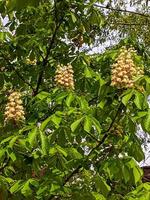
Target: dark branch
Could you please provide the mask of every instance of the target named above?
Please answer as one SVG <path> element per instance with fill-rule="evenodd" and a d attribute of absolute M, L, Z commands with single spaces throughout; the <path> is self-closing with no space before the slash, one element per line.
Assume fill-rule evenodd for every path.
<path fill-rule="evenodd" d="M 32 85 L 26 80 L 24 78 L 18 71 L 19 70 L 16 70 L 14 66 L 11 65 L 11 66 L 19 78 L 26 84 L 30 87 L 31 87 L 31 88 L 33 91 L 34 94 L 34 89 Z"/>
<path fill-rule="evenodd" d="M 34 94 L 34 96 L 36 96 L 38 92 L 40 86 L 42 82 L 43 77 L 45 68 L 48 62 L 48 58 L 51 50 L 55 41 L 55 38 L 57 34 L 57 32 L 61 25 L 63 21 L 63 16 L 62 18 L 57 25 L 55 29 L 52 37 L 50 41 L 49 42 L 49 46 L 48 46 L 46 55 L 44 59 L 43 58 L 42 68 L 40 72 L 38 77 L 37 84 Z"/>
<path fill-rule="evenodd" d="M 96 7 L 100 7 L 98 8 L 106 9 L 118 12 L 122 12 L 129 13 L 142 16 L 145 17 L 150 17 L 150 15 L 146 14 L 133 11 L 126 10 L 114 8 L 112 7 L 104 6 L 96 4 L 92 4 Z"/>
<path fill-rule="evenodd" d="M 121 102 L 116 113 L 113 120 L 112 121 L 108 129 L 108 130 L 103 133 L 103 137 L 96 146 L 92 149 L 88 155 L 88 157 L 97 149 L 104 143 L 107 138 L 109 134 L 110 129 L 112 128 L 116 120 L 116 119 L 122 110 L 123 106 L 123 105 Z"/>
<path fill-rule="evenodd" d="M 139 23 L 127 23 L 115 22 L 117 23 L 113 22 L 115 23 L 108 23 L 114 25 L 127 26 L 142 26 L 140 27 L 144 26 L 148 26 L 150 23 L 145 24 L 141 23 L 143 24 Z"/>
<path fill-rule="evenodd" d="M 113 120 L 112 121 L 108 129 L 103 133 L 104 135 L 103 137 L 93 149 L 91 150 L 86 159 L 84 162 L 85 164 L 89 159 L 90 155 L 104 143 L 107 138 L 109 134 L 110 129 L 111 129 L 114 124 L 116 120 L 116 119 L 121 112 L 122 112 L 122 108 L 124 107 L 122 103 L 120 103 L 116 113 Z M 69 183 L 69 181 L 75 174 L 79 173 L 80 169 L 82 168 L 83 164 L 81 164 L 83 163 L 79 164 L 77 168 L 73 170 L 73 171 L 64 181 L 63 186 L 65 186 L 68 181 Z M 53 200 L 55 197 L 55 195 L 51 195 L 51 197 L 47 200 Z"/>

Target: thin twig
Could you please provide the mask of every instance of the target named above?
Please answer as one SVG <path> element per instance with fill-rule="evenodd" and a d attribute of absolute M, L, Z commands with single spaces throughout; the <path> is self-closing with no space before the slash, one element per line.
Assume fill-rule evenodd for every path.
<path fill-rule="evenodd" d="M 129 13 L 142 16 L 145 17 L 150 17 L 150 15 L 146 14 L 133 11 L 120 9 L 115 8 L 107 6 L 97 5 L 99 4 L 92 4 L 96 7 L 100 7 L 98 8 L 106 9 L 118 12 L 122 12 Z"/>
<path fill-rule="evenodd" d="M 115 23 L 108 23 L 114 25 L 128 26 L 142 26 L 140 27 L 144 26 L 148 26 L 150 23 L 145 24 L 141 23 L 143 24 L 139 23 L 127 23 L 115 22 L 117 23 L 113 22 Z"/>

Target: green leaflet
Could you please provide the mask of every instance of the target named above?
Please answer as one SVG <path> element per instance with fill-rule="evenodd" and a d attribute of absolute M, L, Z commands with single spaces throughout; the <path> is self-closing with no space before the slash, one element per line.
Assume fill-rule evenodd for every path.
<path fill-rule="evenodd" d="M 89 133 L 90 133 L 92 126 L 92 121 L 90 117 L 88 116 L 86 116 L 84 120 L 84 130 Z"/>
<path fill-rule="evenodd" d="M 107 184 L 103 177 L 101 177 L 97 175 L 94 179 L 96 188 L 97 190 L 97 192 L 101 193 L 104 197 L 108 197 L 107 196 L 111 190 L 110 186 Z"/>
<path fill-rule="evenodd" d="M 33 146 L 36 142 L 38 134 L 38 128 L 36 127 L 30 131 L 28 135 L 28 139 L 29 143 Z"/>
<path fill-rule="evenodd" d="M 75 131 L 78 127 L 79 125 L 82 121 L 84 117 L 81 118 L 77 120 L 71 124 L 71 128 L 72 132 L 76 132 Z"/>
<path fill-rule="evenodd" d="M 43 156 L 47 155 L 47 152 L 49 148 L 48 143 L 47 137 L 44 132 L 43 133 L 40 129 L 38 130 L 40 134 L 41 144 L 41 148 Z"/>
<path fill-rule="evenodd" d="M 146 116 L 144 117 L 143 124 L 144 129 L 149 133 L 150 133 L 150 109 L 149 109 Z"/>
<path fill-rule="evenodd" d="M 134 93 L 133 94 L 133 90 L 129 90 L 126 95 L 126 93 L 125 93 L 122 98 L 122 103 L 126 106 L 127 105 L 129 101 L 132 97 Z"/>

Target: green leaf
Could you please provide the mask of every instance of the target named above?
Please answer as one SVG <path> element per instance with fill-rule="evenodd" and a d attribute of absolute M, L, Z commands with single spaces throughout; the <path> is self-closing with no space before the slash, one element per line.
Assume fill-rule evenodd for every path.
<path fill-rule="evenodd" d="M 150 133 L 150 109 L 149 109 L 146 116 L 145 117 L 143 121 L 143 125 L 145 130 Z"/>
<path fill-rule="evenodd" d="M 67 93 L 66 92 L 62 92 L 58 94 L 55 99 L 58 104 L 61 104 L 64 99 L 67 95 Z"/>
<path fill-rule="evenodd" d="M 20 0 L 22 1 L 18 0 L 8 0 L 7 5 L 8 11 L 10 12 L 16 10 L 20 10 L 28 6 L 38 6 L 39 2 L 39 0 Z"/>
<path fill-rule="evenodd" d="M 56 113 L 51 116 L 51 120 L 55 125 L 56 128 L 59 128 L 60 122 L 61 124 L 62 118 L 61 117 L 56 114 L 58 113 Z"/>
<path fill-rule="evenodd" d="M 95 200 L 106 200 L 106 198 L 102 195 L 98 193 L 94 192 L 92 192 L 92 193 L 95 198 Z"/>
<path fill-rule="evenodd" d="M 34 145 L 36 142 L 37 141 L 38 129 L 36 126 L 35 128 L 30 131 L 32 132 L 29 132 L 28 136 L 28 140 L 31 145 Z"/>
<path fill-rule="evenodd" d="M 104 197 L 108 197 L 107 196 L 111 190 L 110 186 L 108 185 L 104 179 L 104 178 L 101 177 L 97 175 L 94 179 L 96 188 L 97 190 L 97 192 L 101 193 Z"/>
<path fill-rule="evenodd" d="M 147 114 L 147 112 L 145 111 L 141 111 L 137 112 L 137 113 L 133 118 L 132 116 L 133 121 L 137 121 L 137 120 L 146 116 Z"/>
<path fill-rule="evenodd" d="M 10 157 L 13 162 L 16 161 L 16 156 L 14 152 L 9 152 L 11 153 L 8 152 L 9 157 Z"/>
<path fill-rule="evenodd" d="M 76 150 L 78 149 L 72 148 L 67 148 L 68 155 L 72 158 L 70 159 L 82 159 L 82 155 Z"/>
<path fill-rule="evenodd" d="M 141 182 L 142 173 L 141 169 L 140 169 L 136 167 L 132 169 L 134 170 L 133 171 L 134 183 L 137 184 L 140 180 Z"/>
<path fill-rule="evenodd" d="M 53 192 L 57 190 L 60 190 L 60 185 L 56 184 L 51 184 L 51 187 L 50 192 Z"/>
<path fill-rule="evenodd" d="M 125 183 L 127 183 L 131 180 L 130 179 L 131 174 L 127 166 L 126 165 L 122 165 L 121 168 L 121 170 Z"/>
<path fill-rule="evenodd" d="M 93 77 L 92 74 L 91 70 L 87 67 L 85 67 L 84 72 L 85 77 L 88 78 L 92 78 Z"/>
<path fill-rule="evenodd" d="M 12 135 L 8 137 L 1 141 L 1 144 L 3 144 L 7 142 L 13 138 L 15 136 Z"/>
<path fill-rule="evenodd" d="M 44 132 L 43 132 L 39 129 L 40 134 L 41 144 L 42 153 L 43 155 L 47 155 L 48 145 L 47 137 L 46 136 Z"/>
<path fill-rule="evenodd" d="M 23 186 L 23 184 L 21 180 L 18 181 L 11 187 L 9 191 L 12 193 L 15 193 L 19 191 Z"/>
<path fill-rule="evenodd" d="M 40 194 L 45 193 L 48 187 L 49 186 L 43 186 L 45 187 L 40 187 L 38 191 L 37 190 L 37 195 L 42 195 Z"/>
<path fill-rule="evenodd" d="M 53 122 L 54 123 L 56 128 L 59 128 L 59 126 L 62 120 L 62 117 L 58 115 L 56 114 L 58 113 L 56 113 L 52 115 L 42 122 L 41 126 L 40 127 L 41 131 L 43 131 L 50 122 Z"/>
<path fill-rule="evenodd" d="M 131 143 L 127 143 L 129 144 L 128 147 L 128 155 L 133 156 L 136 161 L 141 162 L 143 160 L 144 160 L 145 157 L 142 146 L 141 147 L 141 142 L 139 138 L 135 135 L 133 135 L 131 139 Z"/>
<path fill-rule="evenodd" d="M 58 151 L 60 153 L 66 157 L 67 157 L 67 153 L 65 149 L 58 145 L 57 144 L 56 148 Z"/>
<path fill-rule="evenodd" d="M 71 124 L 71 129 L 73 133 L 75 130 L 76 130 L 83 119 L 83 117 L 77 120 Z"/>
<path fill-rule="evenodd" d="M 75 14 L 72 12 L 70 12 L 71 17 L 74 24 L 77 20 Z"/>
<path fill-rule="evenodd" d="M 12 139 L 11 140 L 9 143 L 9 147 L 12 148 L 19 136 L 16 136 Z"/>
<path fill-rule="evenodd" d="M 42 100 L 48 97 L 49 95 L 50 97 L 50 93 L 42 91 L 43 92 L 41 92 L 35 97 L 37 98 L 41 100 Z"/>
<path fill-rule="evenodd" d="M 101 108 L 102 109 L 103 109 L 106 103 L 105 99 L 104 101 L 103 99 L 97 106 Z"/>
<path fill-rule="evenodd" d="M 130 90 L 129 92 L 122 97 L 122 103 L 126 106 L 131 98 L 132 98 L 133 94 L 133 90 Z"/>
<path fill-rule="evenodd" d="M 92 117 L 92 122 L 96 129 L 99 134 L 101 134 L 101 126 L 99 122 L 96 118 Z"/>
<path fill-rule="evenodd" d="M 4 32 L 0 32 L 0 41 L 1 41 L 5 40 L 6 36 L 6 33 Z"/>
<path fill-rule="evenodd" d="M 66 104 L 69 108 L 71 104 L 74 99 L 75 98 L 73 93 L 69 93 L 69 94 L 66 99 Z"/>
<path fill-rule="evenodd" d="M 77 98 L 79 102 L 80 106 L 81 109 L 85 111 L 86 111 L 90 108 L 89 107 L 87 100 L 82 96 Z"/>
<path fill-rule="evenodd" d="M 42 132 L 45 128 L 46 128 L 47 124 L 51 121 L 51 116 L 49 117 L 41 123 L 40 128 Z"/>
<path fill-rule="evenodd" d="M 90 133 L 92 126 L 92 122 L 90 117 L 88 116 L 86 116 L 84 120 L 84 130 L 89 133 Z"/>
<path fill-rule="evenodd" d="M 0 160 L 5 154 L 5 149 L 0 149 Z"/>
<path fill-rule="evenodd" d="M 32 191 L 29 185 L 30 183 L 30 178 L 23 186 L 22 190 L 21 188 L 21 193 L 26 197 L 28 197 L 32 195 Z"/>
<path fill-rule="evenodd" d="M 134 102 L 138 109 L 142 109 L 143 107 L 143 103 L 145 99 L 143 95 L 144 94 L 139 93 L 141 92 L 136 91 L 135 93 L 135 97 Z"/>

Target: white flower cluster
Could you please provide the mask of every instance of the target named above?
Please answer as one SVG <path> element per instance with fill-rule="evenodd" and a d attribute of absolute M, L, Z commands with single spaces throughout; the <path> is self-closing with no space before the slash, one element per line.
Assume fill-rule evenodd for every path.
<path fill-rule="evenodd" d="M 55 80 L 55 81 L 58 86 L 70 89 L 74 89 L 74 85 L 73 72 L 72 66 L 69 64 L 65 66 L 61 65 L 58 65 L 58 67 L 56 71 Z"/>
<path fill-rule="evenodd" d="M 136 54 L 136 51 L 132 48 L 127 49 L 126 47 L 122 47 L 120 51 L 120 53 L 116 60 L 116 64 L 115 62 L 112 66 L 111 86 L 115 86 L 118 88 L 130 88 L 134 87 L 134 81 L 135 77 L 139 76 L 144 74 L 144 72 L 142 68 L 141 67 L 137 67 L 134 63 L 132 56 Z"/>
<path fill-rule="evenodd" d="M 18 92 L 12 92 L 8 98 L 8 102 L 5 109 L 5 122 L 8 121 L 12 120 L 16 122 L 18 122 L 24 120 L 25 120 L 24 114 L 25 116 L 23 105 L 22 106 L 21 94 Z"/>

